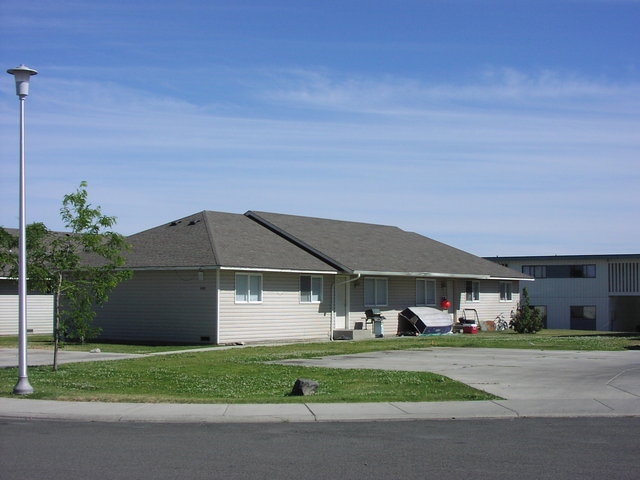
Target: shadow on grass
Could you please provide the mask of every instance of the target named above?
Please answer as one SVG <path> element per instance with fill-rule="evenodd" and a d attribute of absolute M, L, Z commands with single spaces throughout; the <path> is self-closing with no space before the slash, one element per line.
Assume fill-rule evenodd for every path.
<path fill-rule="evenodd" d="M 617 332 L 595 331 L 577 331 L 579 332 L 556 335 L 559 338 L 568 338 L 575 337 L 594 336 L 613 337 L 628 338 L 638 340 L 640 340 L 640 332 Z"/>

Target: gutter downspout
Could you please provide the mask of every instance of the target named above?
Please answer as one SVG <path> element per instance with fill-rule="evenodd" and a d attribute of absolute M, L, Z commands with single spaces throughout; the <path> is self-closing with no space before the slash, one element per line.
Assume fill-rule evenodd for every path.
<path fill-rule="evenodd" d="M 354 282 L 360 279 L 362 274 L 358 273 L 355 278 L 350 279 L 339 283 L 334 282 L 332 286 L 332 301 L 331 310 L 330 329 L 329 336 L 331 341 L 333 341 L 333 331 L 335 326 L 336 310 L 335 306 L 336 298 L 336 287 L 339 285 L 343 285 Z"/>
<path fill-rule="evenodd" d="M 220 271 L 219 267 L 216 271 L 216 313 L 215 326 L 216 344 L 220 344 L 220 299 L 221 295 L 220 294 L 221 290 L 220 281 Z"/>

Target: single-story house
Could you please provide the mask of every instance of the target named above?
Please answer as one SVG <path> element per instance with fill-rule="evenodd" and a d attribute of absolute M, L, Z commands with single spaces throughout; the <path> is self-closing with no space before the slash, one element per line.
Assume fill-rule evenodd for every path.
<path fill-rule="evenodd" d="M 640 331 L 640 254 L 621 254 L 599 255 L 573 255 L 494 257 L 490 259 L 535 278 L 535 282 L 526 285 L 530 298 L 531 304 L 540 310 L 546 328 L 557 329 L 573 329 L 607 331 Z"/>
<path fill-rule="evenodd" d="M 134 272 L 132 279 L 120 284 L 110 295 L 109 301 L 98 310 L 95 325 L 102 328 L 102 339 L 115 340 L 217 344 L 332 339 L 335 331 L 352 329 L 362 325 L 365 309 L 377 308 L 385 318 L 383 326 L 386 335 L 396 335 L 399 312 L 410 306 L 439 306 L 443 296 L 451 302 L 446 310 L 453 320 L 472 310 L 481 320 L 494 320 L 500 313 L 507 317 L 519 302 L 519 280 L 531 280 L 529 276 L 415 233 L 389 226 L 252 211 L 242 214 L 203 211 L 127 237 L 132 249 L 127 255 L 126 267 Z"/>

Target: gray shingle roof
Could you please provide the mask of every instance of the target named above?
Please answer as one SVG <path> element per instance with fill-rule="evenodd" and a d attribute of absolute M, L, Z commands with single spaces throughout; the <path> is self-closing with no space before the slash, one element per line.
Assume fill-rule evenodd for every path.
<path fill-rule="evenodd" d="M 127 268 L 140 269 L 246 268 L 251 269 L 329 272 L 334 273 L 338 270 L 353 273 L 396 275 L 419 275 L 502 278 L 507 279 L 530 279 L 526 275 L 421 235 L 390 226 L 262 212 L 250 211 L 244 214 L 203 211 L 127 237 L 127 242 L 133 247 L 125 255 Z"/>
<path fill-rule="evenodd" d="M 199 268 L 216 267 L 334 272 L 333 268 L 243 215 L 238 214 L 204 211 L 127 237 L 127 241 L 133 246 L 127 254 L 126 268 Z"/>
<path fill-rule="evenodd" d="M 403 230 L 398 227 L 261 212 L 249 211 L 245 215 L 290 238 L 301 246 L 319 254 L 330 263 L 346 271 L 356 273 L 407 274 L 525 279 L 529 277 L 513 270 L 421 235 Z"/>

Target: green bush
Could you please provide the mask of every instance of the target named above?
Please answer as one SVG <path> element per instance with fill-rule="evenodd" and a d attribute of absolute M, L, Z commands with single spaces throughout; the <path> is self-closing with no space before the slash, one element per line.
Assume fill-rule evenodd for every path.
<path fill-rule="evenodd" d="M 523 289 L 521 302 L 515 312 L 511 314 L 510 328 L 512 328 L 518 333 L 535 333 L 539 331 L 543 328 L 543 322 L 539 311 L 530 305 L 529 295 L 526 288 Z"/>

